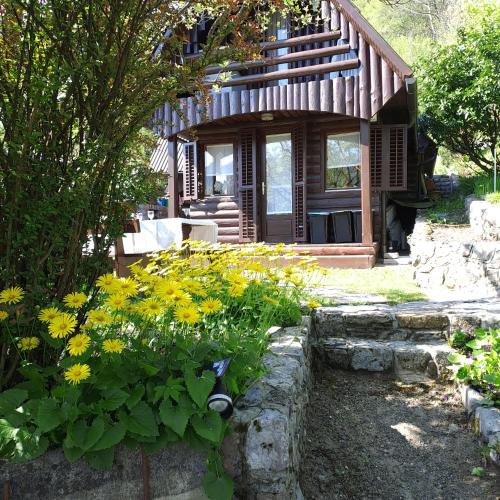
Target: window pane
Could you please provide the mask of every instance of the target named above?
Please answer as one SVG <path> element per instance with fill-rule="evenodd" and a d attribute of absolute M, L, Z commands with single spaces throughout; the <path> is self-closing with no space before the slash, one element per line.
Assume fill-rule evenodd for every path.
<path fill-rule="evenodd" d="M 283 214 L 292 213 L 292 187 L 291 150 L 292 146 L 291 139 L 291 134 L 281 134 L 266 136 L 266 182 L 267 204 L 267 214 Z"/>
<path fill-rule="evenodd" d="M 347 134 L 327 135 L 326 189 L 353 188 L 358 188 L 360 185 L 360 158 L 359 133 L 351 133 Z"/>
<path fill-rule="evenodd" d="M 233 148 L 232 144 L 207 146 L 205 154 L 205 182 L 206 180 L 205 191 L 205 195 L 218 195 L 229 196 L 234 194 L 234 183 Z"/>

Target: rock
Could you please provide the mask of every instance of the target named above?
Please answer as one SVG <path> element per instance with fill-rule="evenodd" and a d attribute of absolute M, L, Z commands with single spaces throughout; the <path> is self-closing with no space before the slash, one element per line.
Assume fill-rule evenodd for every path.
<path fill-rule="evenodd" d="M 451 423 L 448 427 L 448 432 L 451 433 L 455 433 L 459 431 L 460 430 L 459 426 L 453 423 Z"/>

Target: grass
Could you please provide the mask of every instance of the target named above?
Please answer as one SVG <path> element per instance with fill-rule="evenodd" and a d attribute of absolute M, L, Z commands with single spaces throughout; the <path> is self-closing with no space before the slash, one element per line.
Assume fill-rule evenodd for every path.
<path fill-rule="evenodd" d="M 337 288 L 340 293 L 379 295 L 385 297 L 392 304 L 398 304 L 413 301 L 424 300 L 428 297 L 421 290 L 413 279 L 413 270 L 405 266 L 382 266 L 371 269 L 327 269 L 318 286 L 329 286 Z M 331 297 L 334 302 L 336 297 Z"/>
<path fill-rule="evenodd" d="M 431 223 L 442 224 L 459 225 L 467 223 L 467 215 L 465 207 L 464 195 L 460 192 L 449 198 L 438 198 L 434 201 L 434 205 L 430 208 L 426 210 L 425 218 Z"/>
<path fill-rule="evenodd" d="M 489 202 L 490 203 L 500 205 L 500 192 L 495 192 L 497 193 L 490 193 L 485 196 L 485 200 Z"/>

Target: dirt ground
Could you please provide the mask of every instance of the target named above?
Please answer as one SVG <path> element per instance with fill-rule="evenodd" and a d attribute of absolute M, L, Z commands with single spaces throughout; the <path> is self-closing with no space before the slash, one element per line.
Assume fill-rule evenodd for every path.
<path fill-rule="evenodd" d="M 459 401 L 451 397 L 445 386 L 403 385 L 384 375 L 326 370 L 318 375 L 312 394 L 307 416 L 306 452 L 301 473 L 301 486 L 306 500 L 355 499 L 449 500 L 500 499 L 500 469 L 493 465 L 487 465 L 479 443 L 472 432 L 467 431 L 464 411 Z M 473 467 L 485 467 L 485 476 L 481 478 L 470 475 Z"/>

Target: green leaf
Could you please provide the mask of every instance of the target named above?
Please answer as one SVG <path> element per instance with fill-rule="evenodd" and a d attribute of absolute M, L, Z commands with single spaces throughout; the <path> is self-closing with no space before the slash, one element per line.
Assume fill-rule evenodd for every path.
<path fill-rule="evenodd" d="M 459 353 L 452 353 L 450 354 L 449 354 L 447 359 L 453 364 L 463 364 L 465 361 L 466 357 L 463 355 Z"/>
<path fill-rule="evenodd" d="M 163 400 L 159 408 L 160 417 L 162 422 L 169 427 L 178 434 L 181 438 L 184 434 L 189 418 L 190 414 L 187 409 L 180 406 L 173 406 L 170 400 Z"/>
<path fill-rule="evenodd" d="M 37 458 L 45 453 L 48 448 L 49 441 L 46 437 L 29 431 L 24 429 L 19 429 L 15 436 L 16 440 L 16 454 L 11 461 L 14 463 L 23 463 Z"/>
<path fill-rule="evenodd" d="M 215 382 L 215 375 L 212 371 L 204 370 L 201 377 L 197 377 L 194 372 L 190 370 L 191 371 L 186 371 L 185 375 L 186 385 L 190 396 L 195 401 L 199 408 L 205 408 L 208 397 L 214 386 Z"/>
<path fill-rule="evenodd" d="M 486 472 L 484 468 L 482 467 L 474 467 L 471 472 L 472 475 L 477 477 L 481 477 L 485 476 Z"/>
<path fill-rule="evenodd" d="M 28 391 L 20 389 L 15 388 L 4 391 L 0 394 L 0 415 L 2 415 L 9 411 L 14 410 L 18 407 L 27 399 L 28 395 Z"/>
<path fill-rule="evenodd" d="M 212 472 L 208 472 L 203 479 L 203 487 L 206 494 L 210 500 L 231 500 L 233 493 L 234 488 L 232 480 L 226 473 L 219 477 Z"/>
<path fill-rule="evenodd" d="M 497 387 L 500 387 L 500 374 L 484 374 L 483 378 L 486 383 L 491 384 Z"/>
<path fill-rule="evenodd" d="M 115 446 L 98 451 L 87 452 L 84 457 L 88 464 L 93 468 L 99 470 L 107 470 L 111 469 L 113 464 L 114 458 Z"/>
<path fill-rule="evenodd" d="M 144 371 L 148 376 L 153 376 L 157 374 L 160 371 L 159 368 L 153 366 L 143 362 L 139 362 L 139 365 Z"/>
<path fill-rule="evenodd" d="M 100 417 L 96 417 L 93 422 L 91 426 L 88 430 L 85 437 L 84 446 L 85 451 L 90 450 L 99 440 L 103 435 L 105 427 L 104 420 Z"/>
<path fill-rule="evenodd" d="M 466 345 L 466 346 L 474 350 L 478 350 L 482 348 L 483 343 L 480 341 L 476 339 L 469 341 Z"/>
<path fill-rule="evenodd" d="M 54 429 L 62 423 L 62 414 L 59 407 L 57 400 L 53 399 L 42 399 L 38 406 L 38 410 L 36 419 L 36 423 L 42 432 L 46 432 L 50 431 Z"/>
<path fill-rule="evenodd" d="M 63 444 L 63 450 L 65 457 L 68 461 L 69 463 L 73 463 L 75 462 L 83 456 L 84 452 L 85 451 L 81 448 L 77 447 L 70 447 L 67 445 L 67 441 L 65 440 Z"/>
<path fill-rule="evenodd" d="M 127 406 L 130 410 L 140 401 L 143 396 L 145 392 L 145 387 L 142 385 L 138 385 L 132 392 L 128 398 L 126 402 Z"/>
<path fill-rule="evenodd" d="M 91 451 L 99 451 L 116 445 L 122 441 L 125 435 L 126 431 L 125 427 L 121 423 L 117 423 L 112 426 L 107 426 L 102 436 L 93 447 Z"/>
<path fill-rule="evenodd" d="M 211 411 L 202 416 L 194 415 L 191 419 L 191 424 L 198 435 L 214 443 L 219 443 L 221 439 L 222 423 L 220 415 L 217 412 Z"/>
<path fill-rule="evenodd" d="M 120 416 L 120 419 L 128 431 L 143 436 L 159 436 L 158 427 L 152 410 L 146 402 L 141 401 L 131 409 L 130 416 L 122 412 Z"/>
<path fill-rule="evenodd" d="M 129 397 L 128 393 L 118 388 L 114 388 L 103 392 L 103 399 L 100 403 L 101 408 L 107 410 L 112 411 L 117 409 L 124 404 Z"/>
<path fill-rule="evenodd" d="M 470 371 L 469 368 L 464 366 L 464 367 L 459 368 L 456 374 L 456 377 L 460 380 L 464 380 L 468 378 L 469 376 Z"/>
<path fill-rule="evenodd" d="M 159 437 L 155 438 L 154 442 L 150 443 L 143 443 L 142 445 L 144 449 L 147 453 L 156 453 L 170 444 L 179 441 L 179 438 L 177 434 L 167 427 L 162 426 Z"/>

